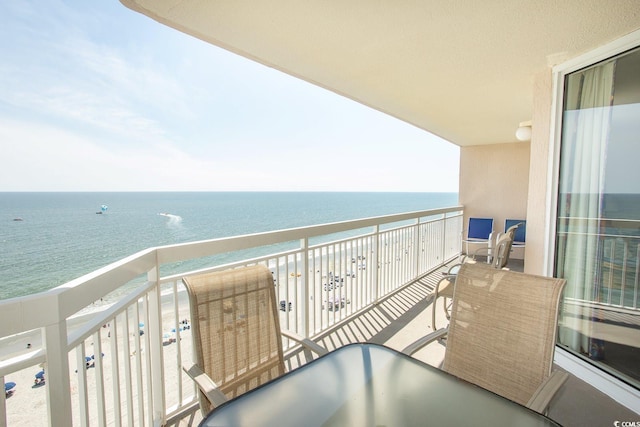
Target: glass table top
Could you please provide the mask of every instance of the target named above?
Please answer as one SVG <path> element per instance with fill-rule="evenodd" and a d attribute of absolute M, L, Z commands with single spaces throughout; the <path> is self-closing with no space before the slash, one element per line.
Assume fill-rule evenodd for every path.
<path fill-rule="evenodd" d="M 222 405 L 201 422 L 201 426 L 356 426 L 414 426 L 435 425 L 548 426 L 557 425 L 551 420 L 520 405 L 389 348 L 373 344 L 350 344 L 317 359 L 310 363 Z"/>

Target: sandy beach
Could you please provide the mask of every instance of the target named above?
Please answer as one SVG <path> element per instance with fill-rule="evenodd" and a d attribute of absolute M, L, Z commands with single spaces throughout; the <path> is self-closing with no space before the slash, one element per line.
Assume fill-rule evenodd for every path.
<path fill-rule="evenodd" d="M 113 419 L 114 406 L 123 410 L 121 417 L 126 420 L 125 365 L 129 363 L 131 371 L 134 408 L 148 397 L 148 384 L 145 367 L 149 357 L 145 352 L 146 336 L 136 336 L 138 329 L 130 315 L 128 334 L 124 334 L 123 322 L 117 318 L 116 339 L 110 339 L 111 324 L 101 330 L 99 336 L 99 343 L 94 342 L 96 334 L 85 340 L 85 354 L 90 357 L 102 352 L 102 379 L 95 359 L 89 362 L 92 366 L 86 369 L 87 391 L 90 402 L 99 391 L 95 387 L 102 383 L 105 396 L 107 419 Z M 316 256 L 325 260 L 309 266 L 309 289 L 311 329 L 325 328 L 328 324 L 347 316 L 358 304 L 348 305 L 362 298 L 362 286 L 372 273 L 365 255 L 358 255 L 365 248 L 354 248 L 342 253 L 342 258 L 334 257 L 325 250 Z M 47 426 L 46 386 L 34 384 L 35 376 L 42 368 L 36 365 L 8 375 L 4 380 L 16 382 L 15 392 L 6 401 L 8 425 Z M 194 394 L 193 383 L 182 371 L 181 366 L 192 361 L 192 337 L 190 328 L 180 331 L 180 345 L 165 338 L 163 347 L 166 391 L 165 398 L 168 407 L 176 405 L 181 382 L 183 399 Z M 301 313 L 297 306 L 304 304 L 301 291 L 303 280 L 299 271 L 300 266 L 290 260 L 277 266 L 270 265 L 275 277 L 279 298 L 294 303 L 295 307 L 290 311 L 279 311 L 281 327 L 293 330 L 301 323 Z M 178 290 L 178 315 L 174 314 L 176 305 L 172 294 L 162 296 L 163 331 L 169 339 L 174 336 L 171 332 L 175 327 L 176 319 L 190 319 L 190 315 L 187 296 L 185 290 Z M 41 347 L 40 331 L 34 331 L 5 339 L 2 346 L 1 359 L 35 350 Z M 69 353 L 69 362 L 73 416 L 77 423 L 80 414 L 79 385 L 82 376 L 77 373 L 77 359 L 76 350 Z M 121 384 L 120 403 L 113 406 L 113 364 L 116 362 Z M 68 321 L 70 331 L 92 315 L 85 315 Z M 97 424 L 98 408 L 89 405 L 89 416 L 91 425 Z M 340 305 L 336 304 L 333 310 L 327 310 L 326 300 L 345 301 Z M 139 339 L 141 357 L 137 357 L 136 343 Z M 146 414 L 134 413 L 134 420 L 138 419 Z M 114 358 L 114 348 L 118 352 Z M 26 348 L 29 342 L 32 349 Z"/>
<path fill-rule="evenodd" d="M 45 384 L 35 384 L 35 376 L 43 367 L 35 365 L 5 376 L 5 382 L 15 382 L 16 386 L 12 395 L 6 398 L 7 420 L 9 426 L 48 426 L 46 395 Z M 92 336 L 85 341 L 85 352 L 87 357 L 95 356 L 85 367 L 88 395 L 95 397 L 98 373 L 94 348 L 100 348 L 100 353 L 104 354 L 101 360 L 102 366 L 107 419 L 113 418 L 113 390 L 111 374 L 115 360 L 118 365 L 122 382 L 125 371 L 125 340 L 122 334 L 118 334 L 117 345 L 118 356 L 114 358 L 112 350 L 109 325 L 100 332 L 100 342 L 97 346 Z M 189 395 L 193 393 L 188 378 L 178 367 L 176 362 L 178 347 L 177 343 L 167 340 L 163 346 L 165 365 L 165 376 L 168 387 L 166 394 L 167 402 L 177 401 L 177 388 L 170 385 L 178 385 L 178 375 L 184 375 L 183 381 L 185 388 L 182 395 Z M 41 347 L 41 332 L 37 330 L 7 338 L 2 342 L 2 359 L 37 350 Z M 79 379 L 76 350 L 69 353 L 69 363 L 72 400 L 72 410 L 74 418 L 77 422 L 80 413 L 79 390 Z M 171 332 L 175 323 L 174 317 L 173 298 L 163 296 L 163 331 L 172 338 L 176 335 Z M 185 364 L 192 360 L 192 337 L 189 328 L 179 332 L 181 340 L 181 357 Z M 189 319 L 189 310 L 185 292 L 179 292 L 179 313 L 184 319 Z M 135 334 L 129 334 L 129 353 L 127 358 L 131 362 L 132 370 L 135 373 Z M 68 320 L 70 330 L 85 322 L 92 315 L 85 315 Z M 89 406 L 91 425 L 97 425 L 97 408 Z M 140 340 L 143 363 L 146 358 L 144 334 Z M 140 373 L 141 387 L 146 387 L 147 381 L 144 368 Z M 123 402 L 126 397 L 123 390 L 120 397 Z M 139 414 L 134 414 L 134 418 L 138 419 Z M 134 394 L 138 385 L 134 385 Z M 27 348 L 27 344 L 31 344 L 31 348 Z"/>

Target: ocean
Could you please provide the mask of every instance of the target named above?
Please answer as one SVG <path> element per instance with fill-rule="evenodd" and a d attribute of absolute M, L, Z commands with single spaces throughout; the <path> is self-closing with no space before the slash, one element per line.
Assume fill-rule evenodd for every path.
<path fill-rule="evenodd" d="M 0 299 L 23 296 L 48 290 L 144 249 L 151 247 L 348 220 L 457 205 L 458 193 L 377 193 L 319 192 L 199 192 L 35 193 L 0 193 Z"/>

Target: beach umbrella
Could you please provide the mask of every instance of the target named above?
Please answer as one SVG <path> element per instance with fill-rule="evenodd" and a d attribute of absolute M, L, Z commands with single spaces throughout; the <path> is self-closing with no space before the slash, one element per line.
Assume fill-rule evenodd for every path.
<path fill-rule="evenodd" d="M 108 210 L 108 206 L 103 204 L 102 206 L 101 204 L 101 210 L 103 213 L 107 211 Z"/>
<path fill-rule="evenodd" d="M 5 385 L 5 390 L 6 392 L 11 390 L 16 387 L 16 383 L 14 382 L 6 382 Z"/>
<path fill-rule="evenodd" d="M 45 372 L 44 370 L 41 371 L 35 374 L 35 378 L 42 379 L 44 378 Z"/>
<path fill-rule="evenodd" d="M 142 322 L 140 322 L 139 325 L 140 328 L 144 327 L 144 323 Z"/>
<path fill-rule="evenodd" d="M 167 343 L 169 344 L 175 342 L 176 340 L 173 336 L 173 334 L 168 333 L 164 333 L 163 336 L 163 343 Z"/>

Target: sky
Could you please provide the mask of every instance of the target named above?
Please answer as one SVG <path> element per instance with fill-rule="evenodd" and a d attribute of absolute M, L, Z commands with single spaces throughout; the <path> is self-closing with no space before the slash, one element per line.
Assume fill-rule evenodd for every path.
<path fill-rule="evenodd" d="M 333 93 L 171 29 L 121 5 L 117 0 L 84 1 L 80 0 L 0 1 L 0 191 L 375 191 L 458 192 L 459 148 L 425 131 Z"/>

